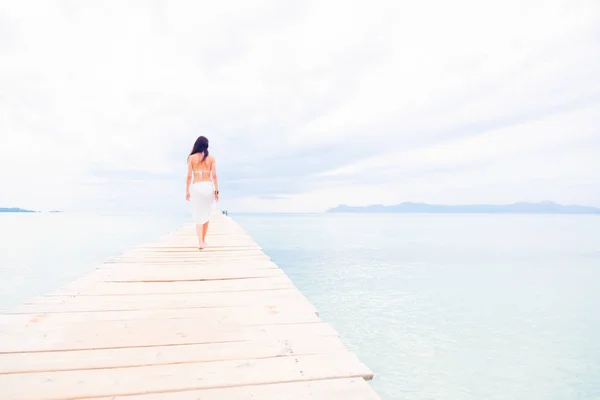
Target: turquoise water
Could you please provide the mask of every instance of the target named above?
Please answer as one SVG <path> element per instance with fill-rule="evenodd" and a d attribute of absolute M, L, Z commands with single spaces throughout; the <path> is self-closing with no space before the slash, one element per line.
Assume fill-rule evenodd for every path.
<path fill-rule="evenodd" d="M 264 248 L 319 310 L 323 319 L 335 326 L 345 342 L 377 375 L 372 384 L 383 399 L 470 399 L 518 399 L 535 400 L 600 399 L 600 216 L 470 215 L 406 215 L 330 214 L 294 216 L 247 215 L 235 217 Z"/>
<path fill-rule="evenodd" d="M 0 213 L 0 310 L 12 308 L 30 298 L 46 294 L 91 271 L 99 264 L 110 257 L 118 255 L 133 246 L 153 241 L 159 237 L 179 227 L 186 218 L 177 216 L 168 216 L 160 217 L 139 215 L 135 216 L 96 215 L 61 213 Z"/>
<path fill-rule="evenodd" d="M 232 215 L 263 247 L 320 311 L 322 318 L 334 326 L 350 349 L 377 374 L 372 384 L 383 399 L 470 399 L 600 399 L 600 216 L 408 215 L 329 214 L 317 215 Z M 63 214 L 0 214 L 0 309 L 12 307 L 33 296 L 41 295 L 87 272 L 103 260 L 139 243 L 149 242 L 179 226 L 187 217 L 89 216 Z"/>

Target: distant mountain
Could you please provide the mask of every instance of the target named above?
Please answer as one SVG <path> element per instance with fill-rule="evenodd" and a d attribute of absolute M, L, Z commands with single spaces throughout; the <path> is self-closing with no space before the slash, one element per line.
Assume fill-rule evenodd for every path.
<path fill-rule="evenodd" d="M 37 212 L 35 211 L 18 208 L 4 208 L 0 207 L 0 212 L 4 212 L 23 213 L 28 213 Z"/>
<path fill-rule="evenodd" d="M 386 206 L 382 205 L 356 206 L 340 205 L 327 211 L 329 213 L 434 213 L 502 213 L 525 214 L 600 214 L 600 208 L 576 205 L 563 205 L 548 201 L 536 203 L 529 203 L 523 202 L 505 205 L 435 205 L 423 203 L 417 203 L 407 202 L 397 205 Z"/>

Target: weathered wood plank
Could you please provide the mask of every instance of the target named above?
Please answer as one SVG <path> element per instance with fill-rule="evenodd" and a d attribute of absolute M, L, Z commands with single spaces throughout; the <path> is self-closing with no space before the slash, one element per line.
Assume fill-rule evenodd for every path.
<path fill-rule="evenodd" d="M 163 268 L 157 269 L 143 268 L 137 271 L 133 272 L 116 268 L 112 269 L 97 269 L 93 278 L 99 281 L 110 282 L 160 282 L 183 281 L 218 280 L 251 278 L 274 277 L 286 276 L 280 269 L 261 269 L 257 270 L 247 269 L 237 269 L 229 268 L 221 270 L 216 267 L 212 269 L 191 268 L 184 270 Z"/>
<path fill-rule="evenodd" d="M 337 332 L 329 325 L 324 323 L 310 323 L 260 326 L 225 326 L 195 319 L 182 318 L 159 324 L 151 320 L 113 321 L 91 321 L 83 324 L 79 323 L 36 326 L 0 326 L 0 353 L 10 353 L 44 351 L 96 349 L 208 343 L 261 340 L 270 339 L 286 339 L 305 336 L 338 336 Z"/>
<path fill-rule="evenodd" d="M 225 292 L 205 293 L 144 295 L 132 296 L 122 295 L 62 297 L 52 296 L 38 297 L 13 311 L 19 313 L 82 312 L 163 309 L 190 308 L 203 308 L 249 306 L 304 305 L 310 305 L 307 299 L 294 289 L 277 289 L 268 291 L 248 292 Z"/>
<path fill-rule="evenodd" d="M 174 257 L 174 258 L 186 256 L 187 257 L 192 256 L 197 259 L 211 257 L 217 258 L 226 257 L 243 257 L 249 255 L 259 255 L 264 257 L 268 256 L 258 247 L 234 248 L 222 248 L 208 247 L 201 251 L 197 248 L 189 248 L 184 250 L 172 251 L 129 251 L 112 258 L 139 257 Z"/>
<path fill-rule="evenodd" d="M 144 246 L 136 246 L 130 251 L 123 254 L 131 253 L 148 254 L 165 253 L 169 254 L 174 253 L 191 252 L 196 253 L 198 252 L 197 245 L 193 243 L 186 245 L 183 243 L 174 243 L 170 245 L 159 244 L 151 246 L 146 245 Z M 228 251 L 240 251 L 262 249 L 261 246 L 249 244 L 234 244 L 228 241 L 223 241 L 215 243 L 211 243 L 210 247 L 205 249 L 208 254 L 215 252 L 220 253 Z"/>
<path fill-rule="evenodd" d="M 76 280 L 52 292 L 47 296 L 69 294 L 84 294 L 89 290 L 89 295 L 95 295 L 97 286 L 99 294 L 105 293 L 100 288 L 108 287 L 117 288 L 115 292 L 109 291 L 105 294 L 118 294 L 137 293 L 134 288 L 130 293 L 128 287 L 139 288 L 139 294 L 168 293 L 193 293 L 239 291 L 259 289 L 259 285 L 264 285 L 265 290 L 289 288 L 294 286 L 285 274 L 277 273 L 273 276 L 249 278 L 203 279 L 156 279 L 137 281 L 115 281 L 109 277 L 101 270 L 97 270 L 81 278 Z M 271 282 L 281 282 L 276 284 L 270 287 Z M 123 293 L 124 289 L 128 292 Z"/>
<path fill-rule="evenodd" d="M 305 299 L 303 295 L 294 288 L 285 288 L 251 293 L 247 291 L 221 293 L 223 292 L 207 293 L 178 293 L 156 294 L 141 294 L 134 296 L 116 294 L 103 296 L 84 296 L 78 295 L 58 297 L 59 296 L 42 296 L 26 301 L 25 305 L 36 304 L 62 304 L 66 305 L 91 303 L 102 305 L 115 303 L 120 304 L 131 302 L 153 304 L 159 302 L 189 303 L 206 302 L 209 304 L 217 303 L 222 300 L 226 303 L 237 296 L 240 302 L 245 302 L 251 299 L 281 299 L 285 300 L 291 297 Z M 245 303 L 240 305 L 249 304 Z"/>
<path fill-rule="evenodd" d="M 262 400 L 379 400 L 379 398 L 367 382 L 360 378 L 352 378 L 348 379 L 336 379 L 261 385 L 244 386 L 242 387 L 196 390 L 128 396 L 114 396 L 109 400 L 244 400 L 249 399 Z M 88 400 L 101 400 L 100 397 Z"/>
<path fill-rule="evenodd" d="M 329 379 L 362 377 L 369 380 L 373 373 L 352 354 L 345 352 L 334 356 L 328 355 L 314 355 L 260 359 L 177 364 L 111 369 L 64 371 L 0 375 L 0 398 L 13 399 L 19 398 L 52 400 L 123 395 L 160 393 L 168 391 L 236 387 L 243 386 Z"/>
<path fill-rule="evenodd" d="M 256 359 L 290 356 L 324 354 L 333 354 L 348 352 L 340 339 L 334 336 L 324 336 L 315 341 L 313 336 L 284 339 L 264 340 L 253 341 L 251 346 L 246 341 L 232 342 L 161 346 L 65 351 L 37 352 L 33 353 L 10 353 L 0 354 L 0 374 L 12 373 L 41 372 L 86 369 L 97 369 L 182 363 L 223 361 L 227 360 Z"/>
<path fill-rule="evenodd" d="M 304 303 L 291 306 L 241 306 L 210 308 L 191 308 L 135 310 L 79 312 L 34 313 L 12 314 L 0 314 L 0 329 L 4 326 L 33 325 L 53 325 L 65 323 L 97 321 L 165 320 L 172 319 L 194 319 L 222 325 L 264 325 L 321 322 L 310 303 Z"/>
<path fill-rule="evenodd" d="M 201 281 L 152 282 L 128 282 L 124 283 L 114 282 L 97 282 L 92 285 L 85 285 L 83 291 L 81 286 L 67 286 L 49 295 L 53 296 L 69 296 L 78 294 L 91 296 L 102 295 L 135 295 L 169 293 L 199 293 L 222 292 L 253 291 L 294 288 L 293 283 L 285 276 L 278 277 Z"/>
<path fill-rule="evenodd" d="M 257 259 L 237 260 L 204 260 L 200 261 L 192 259 L 184 260 L 171 259 L 170 261 L 164 260 L 154 261 L 156 260 L 137 260 L 121 261 L 117 263 L 106 263 L 98 265 L 96 269 L 116 271 L 120 271 L 133 270 L 134 273 L 138 270 L 163 272 L 166 266 L 170 271 L 174 270 L 186 272 L 194 272 L 199 273 L 203 272 L 214 273 L 218 271 L 237 272 L 260 269 L 279 269 L 279 267 L 269 259 L 255 258 Z"/>
<path fill-rule="evenodd" d="M 124 252 L 123 255 L 169 255 L 176 256 L 185 253 L 198 255 L 202 254 L 204 256 L 205 254 L 212 255 L 233 255 L 244 254 L 248 252 L 262 252 L 262 249 L 257 245 L 235 245 L 227 244 L 224 240 L 221 244 L 211 244 L 211 248 L 210 246 L 199 252 L 197 245 L 191 244 L 185 247 L 181 245 L 177 247 L 171 246 L 165 246 L 161 247 L 157 246 L 140 248 L 140 247 Z"/>

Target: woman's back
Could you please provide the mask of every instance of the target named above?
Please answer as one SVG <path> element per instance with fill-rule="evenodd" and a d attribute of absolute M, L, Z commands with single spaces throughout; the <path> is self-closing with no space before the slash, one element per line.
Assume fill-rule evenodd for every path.
<path fill-rule="evenodd" d="M 214 162 L 215 161 L 213 156 L 208 156 L 203 160 L 204 156 L 200 153 L 191 155 L 191 162 L 193 174 L 193 183 L 204 181 L 211 181 Z"/>

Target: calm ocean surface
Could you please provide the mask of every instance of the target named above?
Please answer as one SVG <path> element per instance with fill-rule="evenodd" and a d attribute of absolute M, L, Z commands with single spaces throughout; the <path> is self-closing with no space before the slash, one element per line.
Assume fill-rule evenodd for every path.
<path fill-rule="evenodd" d="M 536 400 L 600 399 L 600 216 L 472 215 L 385 215 L 353 214 L 275 215 L 232 215 L 283 269 L 321 313 L 321 317 L 337 329 L 346 345 L 377 374 L 372 384 L 383 399 L 427 399 L 470 400 L 513 399 Z M 86 216 L 66 214 L 0 214 L 0 309 L 14 307 L 30 297 L 42 295 L 87 272 L 103 260 L 136 244 L 152 241 L 179 226 L 187 217 L 119 216 Z"/>

